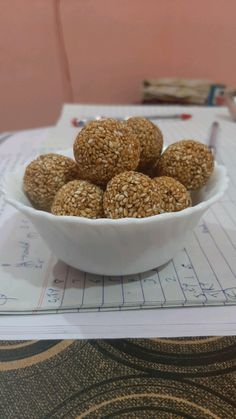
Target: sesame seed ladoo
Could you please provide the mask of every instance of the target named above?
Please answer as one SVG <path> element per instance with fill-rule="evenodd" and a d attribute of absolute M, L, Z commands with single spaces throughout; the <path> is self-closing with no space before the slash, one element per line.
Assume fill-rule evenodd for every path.
<path fill-rule="evenodd" d="M 55 215 L 78 216 L 89 218 L 103 218 L 103 192 L 101 188 L 89 182 L 81 180 L 75 180 L 68 183 L 61 188 L 57 193 L 55 197 L 52 205 L 51 212 Z"/>
<path fill-rule="evenodd" d="M 62 155 L 52 153 L 40 156 L 29 164 L 26 168 L 23 180 L 23 190 L 35 208 L 45 211 L 50 211 L 55 215 L 68 215 L 92 218 L 109 218 L 116 219 L 129 217 L 136 218 L 148 217 L 162 213 L 180 211 L 192 205 L 191 197 L 188 190 L 197 190 L 206 184 L 214 169 L 214 157 L 206 145 L 193 140 L 183 140 L 171 145 L 161 154 L 163 143 L 163 137 L 161 131 L 153 124 L 144 118 L 133 117 L 123 123 L 111 118 L 88 123 L 76 137 L 73 148 L 76 161 Z"/>
<path fill-rule="evenodd" d="M 185 187 L 177 180 L 170 177 L 164 176 L 160 176 L 162 177 L 157 177 L 153 179 L 157 186 L 163 202 L 163 208 L 165 212 L 173 212 L 180 211 L 192 205 L 192 201 L 189 193 Z"/>
<path fill-rule="evenodd" d="M 139 140 L 141 148 L 140 160 L 138 170 L 147 172 L 145 171 L 149 170 L 153 166 L 159 158 L 161 154 L 163 145 L 163 136 L 161 130 L 149 120 L 145 118 L 141 117 L 130 117 L 126 122 L 127 124 L 132 130 L 136 138 Z"/>
<path fill-rule="evenodd" d="M 104 185 L 115 175 L 128 170 L 135 170 L 138 165 L 140 156 L 140 143 L 135 137 L 130 129 L 125 123 L 117 121 L 113 119 L 103 119 L 105 120 L 93 121 L 87 124 L 79 133 L 74 143 L 74 156 L 79 168 L 79 174 L 81 179 L 85 179 L 97 184 Z"/>
<path fill-rule="evenodd" d="M 58 190 L 66 183 L 79 177 L 77 164 L 72 159 L 59 154 L 49 153 L 50 154 L 41 155 L 30 163 L 26 168 L 23 180 L 23 189 L 33 206 L 37 209 L 45 211 L 50 211 L 53 199 Z"/>
<path fill-rule="evenodd" d="M 202 143 L 192 140 L 183 140 L 172 144 L 165 150 L 158 162 L 156 170 L 156 174 L 160 176 L 168 176 L 176 179 L 184 185 L 189 190 L 196 190 L 205 185 L 213 171 L 214 167 L 214 158 L 208 147 Z"/>
<path fill-rule="evenodd" d="M 162 207 L 162 201 L 156 185 L 149 177 L 141 173 L 131 171 L 127 171 L 115 176 L 108 184 L 106 190 L 104 193 L 103 205 L 105 214 L 107 218 L 112 218 L 114 219 L 128 217 L 141 218 L 159 214 L 163 212 Z"/>

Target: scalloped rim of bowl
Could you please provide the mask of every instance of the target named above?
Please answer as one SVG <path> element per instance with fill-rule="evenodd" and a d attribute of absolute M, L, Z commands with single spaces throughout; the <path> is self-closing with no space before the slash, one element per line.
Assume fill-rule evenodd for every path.
<path fill-rule="evenodd" d="M 35 216 L 45 217 L 49 219 L 54 219 L 54 221 L 59 222 L 80 223 L 94 225 L 103 225 L 108 224 L 113 225 L 147 223 L 160 220 L 167 219 L 179 218 L 194 212 L 205 210 L 223 196 L 228 187 L 229 179 L 226 167 L 215 162 L 215 167 L 221 171 L 221 176 L 219 181 L 218 190 L 212 197 L 193 206 L 177 212 L 168 212 L 148 217 L 138 218 L 131 218 L 111 219 L 105 218 L 93 219 L 77 216 L 59 216 L 40 210 L 38 210 L 29 205 L 26 205 L 11 197 L 7 190 L 7 185 L 9 173 L 3 177 L 0 189 L 3 194 L 6 201 L 8 203 L 23 213 Z M 9 174 L 15 176 L 32 161 L 32 159 L 23 165 L 19 165 L 16 170 L 15 170 Z M 70 154 L 71 148 L 66 150 L 60 150 L 56 151 L 54 153 L 68 156 Z"/>

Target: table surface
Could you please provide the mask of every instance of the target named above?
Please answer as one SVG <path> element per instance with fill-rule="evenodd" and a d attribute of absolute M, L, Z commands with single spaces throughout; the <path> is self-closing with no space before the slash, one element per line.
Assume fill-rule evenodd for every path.
<path fill-rule="evenodd" d="M 231 419 L 236 417 L 235 389 L 236 337 L 199 337 L 182 339 L 136 339 L 77 341 L 70 340 L 58 341 L 58 340 L 14 342 L 0 342 L 0 391 L 1 395 L 0 418 L 5 419 L 9 418 L 30 419 L 43 419 L 106 418 L 159 418 L 163 419 L 178 418 Z"/>

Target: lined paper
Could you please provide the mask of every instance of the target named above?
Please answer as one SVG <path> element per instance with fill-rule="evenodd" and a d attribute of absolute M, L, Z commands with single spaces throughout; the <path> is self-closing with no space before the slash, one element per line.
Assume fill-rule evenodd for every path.
<path fill-rule="evenodd" d="M 158 121 L 167 144 L 185 138 L 193 138 L 203 141 L 207 140 L 211 123 L 218 118 L 221 128 L 221 134 L 217 146 L 217 161 L 226 165 L 230 179 L 230 186 L 222 200 L 211 207 L 201 220 L 183 249 L 165 266 L 137 275 L 118 277 L 110 277 L 94 275 L 76 270 L 57 260 L 46 246 L 33 226 L 23 215 L 4 203 L 4 199 L 0 196 L 0 313 L 50 313 L 93 310 L 99 311 L 162 307 L 221 305 L 236 304 L 236 168 L 233 163 L 236 152 L 236 125 L 225 118 L 225 110 L 191 108 L 194 117 L 188 121 Z M 2 175 L 13 170 L 17 165 L 42 152 L 68 146 L 76 132 L 69 125 L 70 118 L 78 115 L 73 114 L 75 107 L 65 110 L 56 128 L 49 133 L 39 133 L 17 134 L 0 145 L 0 174 Z M 124 116 L 128 114 L 173 113 L 173 107 L 160 108 L 152 107 L 96 107 L 82 106 L 75 109 L 84 117 L 101 114 L 109 116 Z M 57 134 L 60 129 L 61 137 Z"/>

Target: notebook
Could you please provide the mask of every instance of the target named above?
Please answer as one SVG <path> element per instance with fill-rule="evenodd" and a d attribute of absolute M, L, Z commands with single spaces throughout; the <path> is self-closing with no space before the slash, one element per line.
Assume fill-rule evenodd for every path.
<path fill-rule="evenodd" d="M 166 144 L 185 138 L 207 141 L 211 124 L 216 119 L 220 122 L 221 133 L 217 146 L 217 160 L 227 166 L 230 182 L 229 189 L 221 201 L 216 204 L 206 213 L 181 251 L 165 266 L 137 275 L 118 277 L 109 277 L 94 275 L 76 270 L 57 260 L 47 247 L 29 220 L 5 203 L 3 197 L 0 197 L 0 314 L 18 314 L 100 311 L 110 311 L 170 307 L 221 305 L 231 305 L 236 303 L 236 171 L 234 165 L 234 155 L 236 155 L 236 125 L 227 120 L 226 109 L 195 108 L 191 107 L 193 118 L 187 121 L 155 120 L 163 132 Z M 41 153 L 70 147 L 78 130 L 71 127 L 70 121 L 72 117 L 92 117 L 96 115 L 114 116 L 140 115 L 183 112 L 183 108 L 174 107 L 138 106 L 106 106 L 73 105 L 65 106 L 57 125 L 53 129 L 37 130 L 15 134 L 0 145 L 0 176 L 13 170 L 18 165 Z"/>

